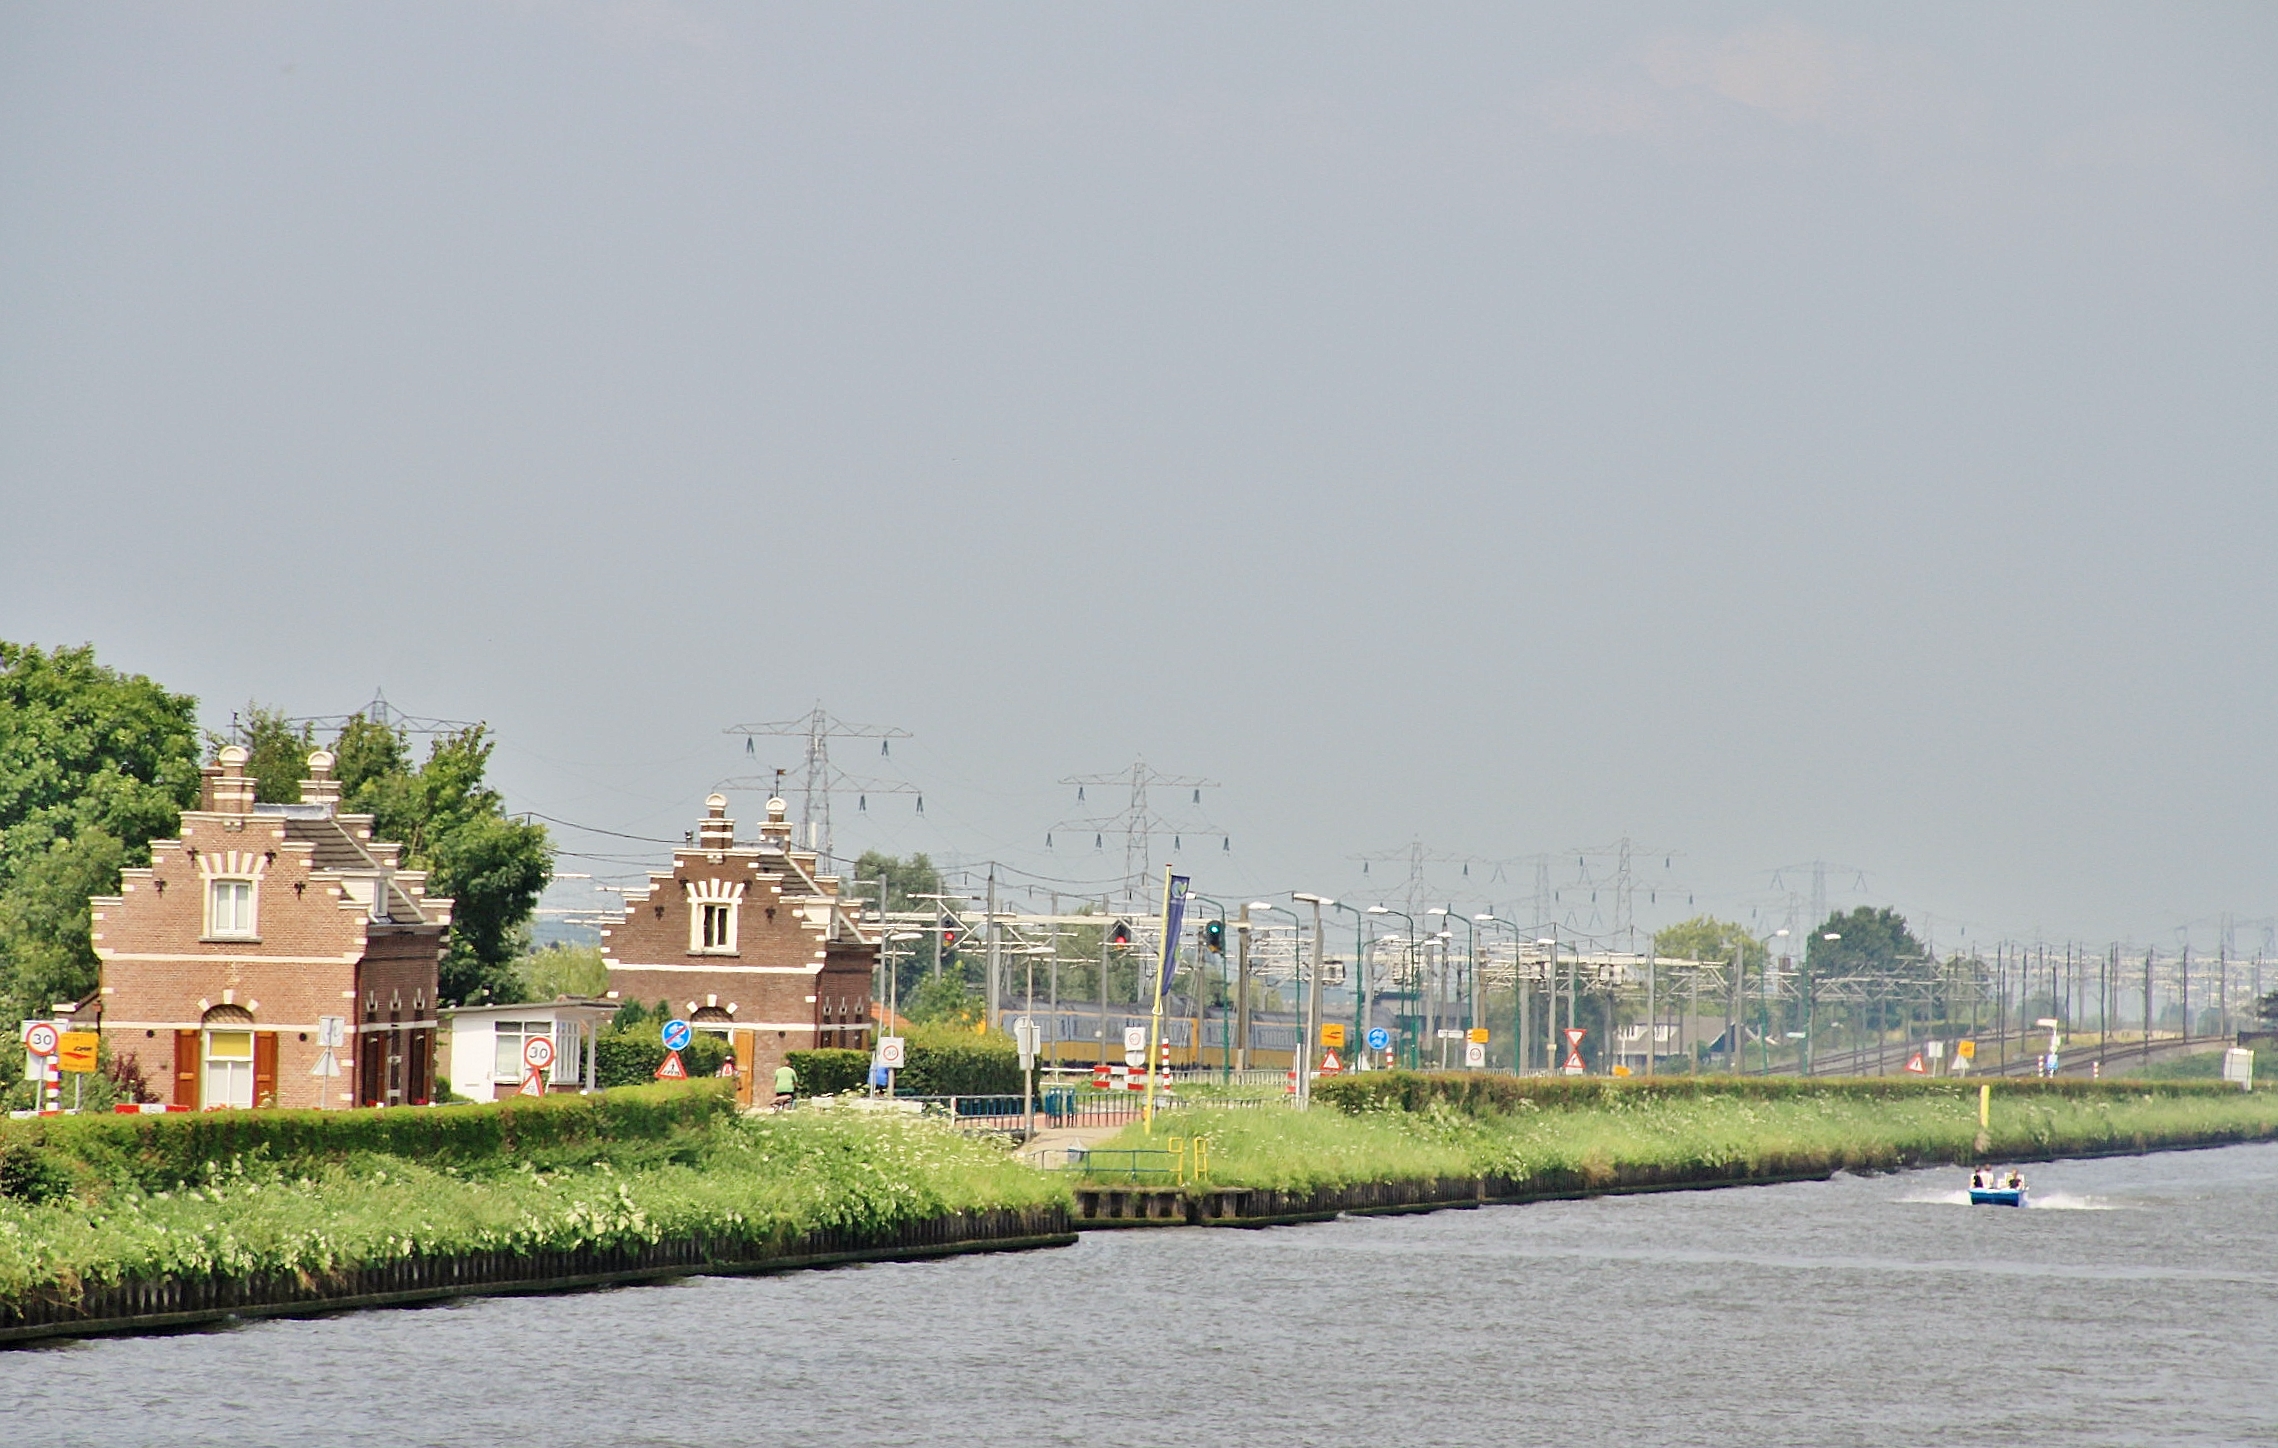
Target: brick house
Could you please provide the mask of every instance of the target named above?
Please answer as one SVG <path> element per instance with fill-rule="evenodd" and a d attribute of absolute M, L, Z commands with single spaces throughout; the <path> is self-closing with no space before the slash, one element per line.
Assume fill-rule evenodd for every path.
<path fill-rule="evenodd" d="M 842 896 L 838 877 L 817 874 L 818 855 L 793 848 L 783 800 L 770 798 L 757 843 L 736 844 L 724 797 L 714 794 L 689 846 L 675 850 L 671 869 L 651 872 L 647 889 L 627 892 L 623 919 L 601 933 L 612 995 L 643 1004 L 666 1001 L 697 1028 L 727 1037 L 734 1050 L 743 1094 L 749 1097 L 755 1077 L 766 1080 L 788 1051 L 819 1046 L 869 1047 L 871 990 L 879 946 L 861 935 L 859 906 Z"/>
<path fill-rule="evenodd" d="M 424 895 L 425 874 L 400 868 L 401 845 L 372 841 L 372 816 L 339 813 L 340 789 L 329 752 L 311 753 L 300 804 L 256 803 L 243 748 L 228 746 L 206 768 L 200 808 L 183 813 L 177 839 L 153 841 L 150 867 L 124 870 L 121 894 L 91 900 L 94 947 L 101 962 L 100 1017 L 115 1058 L 134 1057 L 148 1085 L 173 1104 L 194 1107 L 274 1105 L 288 1107 L 424 1104 L 433 1094 L 438 974 L 453 902 Z M 340 1074 L 318 1077 L 320 1017 L 345 1017 L 347 1043 L 333 1053 Z"/>

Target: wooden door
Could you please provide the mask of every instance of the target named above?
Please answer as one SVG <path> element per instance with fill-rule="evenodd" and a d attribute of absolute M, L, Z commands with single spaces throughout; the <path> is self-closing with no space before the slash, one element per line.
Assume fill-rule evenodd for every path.
<path fill-rule="evenodd" d="M 409 1033 L 408 1064 L 406 1083 L 406 1098 L 414 1104 L 427 1105 L 432 1096 L 431 1053 L 432 1033 L 424 1029 L 415 1029 Z"/>
<path fill-rule="evenodd" d="M 278 1037 L 276 1032 L 256 1032 L 254 1039 L 253 1088 L 252 1103 L 257 1108 L 272 1108 L 277 1107 Z"/>
<path fill-rule="evenodd" d="M 175 1035 L 174 1080 L 173 1104 L 196 1110 L 200 1105 L 202 1039 L 198 1030 L 176 1030 Z"/>
<path fill-rule="evenodd" d="M 731 1036 L 737 1071 L 736 1093 L 739 1104 L 748 1107 L 754 1103 L 754 1074 L 756 1067 L 756 1041 L 753 1031 L 734 1031 Z"/>

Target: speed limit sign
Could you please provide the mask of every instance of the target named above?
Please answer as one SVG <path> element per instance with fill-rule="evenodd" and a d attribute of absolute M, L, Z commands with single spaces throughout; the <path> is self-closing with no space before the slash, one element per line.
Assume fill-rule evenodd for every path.
<path fill-rule="evenodd" d="M 522 1054 L 525 1064 L 533 1071 L 543 1070 L 551 1065 L 556 1054 L 552 1040 L 545 1036 L 532 1036 L 525 1041 Z"/>
<path fill-rule="evenodd" d="M 59 1047 L 59 1033 L 53 1024 L 46 1022 L 36 1022 L 25 1031 L 24 1042 L 29 1054 L 45 1057 L 56 1055 Z"/>

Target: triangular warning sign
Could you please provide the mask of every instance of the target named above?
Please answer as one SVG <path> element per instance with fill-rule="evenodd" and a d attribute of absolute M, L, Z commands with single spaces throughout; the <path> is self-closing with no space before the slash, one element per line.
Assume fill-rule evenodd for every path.
<path fill-rule="evenodd" d="M 1331 1050 L 1325 1053 L 1318 1073 L 1325 1076 L 1339 1073 L 1342 1069 L 1341 1061 L 1335 1051 Z"/>
<path fill-rule="evenodd" d="M 1568 1053 L 1562 1064 L 1562 1070 L 1571 1073 L 1579 1073 L 1585 1069 L 1585 1063 L 1579 1049 L 1580 1044 L 1587 1034 L 1587 1029 L 1570 1027 L 1564 1030 L 1568 1045 Z"/>
<path fill-rule="evenodd" d="M 542 1078 L 538 1070 L 533 1070 L 525 1078 L 517 1094 L 531 1096 L 542 1096 L 546 1093 Z"/>
<path fill-rule="evenodd" d="M 686 1079 L 688 1074 L 678 1051 L 668 1051 L 666 1058 L 654 1073 L 656 1078 L 662 1080 L 679 1080 Z"/>
<path fill-rule="evenodd" d="M 1917 1074 L 1929 1074 L 1923 1055 L 1918 1052 L 1910 1057 L 1903 1069 L 1907 1072 Z"/>

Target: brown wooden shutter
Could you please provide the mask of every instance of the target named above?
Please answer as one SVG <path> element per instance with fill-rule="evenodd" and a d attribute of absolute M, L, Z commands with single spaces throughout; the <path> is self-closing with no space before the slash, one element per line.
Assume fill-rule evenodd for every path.
<path fill-rule="evenodd" d="M 175 1037 L 173 1104 L 195 1109 L 200 1105 L 201 1033 L 196 1030 L 176 1030 Z"/>
<path fill-rule="evenodd" d="M 256 1032 L 254 1039 L 254 1064 L 253 1105 L 258 1108 L 273 1108 L 277 1106 L 278 1036 L 276 1032 Z"/>
<path fill-rule="evenodd" d="M 424 1028 L 409 1032 L 409 1056 L 406 1085 L 407 1098 L 414 1104 L 427 1105 L 432 1098 L 431 1047 L 432 1034 Z"/>

